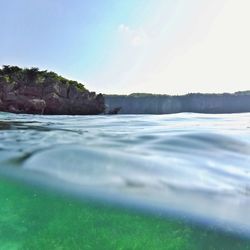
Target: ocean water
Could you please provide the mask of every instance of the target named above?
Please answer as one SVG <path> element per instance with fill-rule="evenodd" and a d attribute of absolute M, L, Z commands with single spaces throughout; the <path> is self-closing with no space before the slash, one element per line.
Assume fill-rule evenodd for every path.
<path fill-rule="evenodd" d="M 250 249 L 250 113 L 217 115 L 184 113 L 171 115 L 126 115 L 104 116 L 53 116 L 19 115 L 0 112 L 0 249 L 222 249 Z"/>

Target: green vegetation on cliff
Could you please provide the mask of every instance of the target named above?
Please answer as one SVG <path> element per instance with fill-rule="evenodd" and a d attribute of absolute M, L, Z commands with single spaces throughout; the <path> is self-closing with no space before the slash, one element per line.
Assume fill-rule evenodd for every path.
<path fill-rule="evenodd" d="M 20 83 L 25 85 L 36 84 L 45 84 L 53 82 L 54 83 L 62 84 L 70 86 L 70 85 L 74 85 L 77 89 L 82 90 L 86 90 L 83 84 L 82 84 L 76 81 L 70 80 L 69 80 L 61 76 L 54 72 L 45 70 L 39 70 L 39 69 L 35 67 L 29 68 L 21 68 L 17 66 L 3 65 L 3 66 L 0 70 L 0 82 L 11 83 Z"/>

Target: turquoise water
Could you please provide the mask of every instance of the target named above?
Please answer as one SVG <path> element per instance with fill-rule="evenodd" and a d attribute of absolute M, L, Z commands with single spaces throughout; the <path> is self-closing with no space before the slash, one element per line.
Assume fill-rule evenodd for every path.
<path fill-rule="evenodd" d="M 7 225 L 12 225 L 11 229 L 0 238 L 0 249 L 97 249 L 101 246 L 105 249 L 141 249 L 147 244 L 147 249 L 250 249 L 250 166 L 250 114 L 207 115 L 201 114 L 149 115 L 85 116 L 40 116 L 0 113 L 0 190 L 10 190 L 0 193 L 2 202 L 9 200 L 2 208 L 0 217 L 1 229 Z M 33 232 L 28 218 L 21 224 L 23 212 L 26 218 L 33 217 L 32 224 L 40 234 Z M 89 228 L 92 234 L 80 232 L 80 228 Z M 55 210 L 61 215 L 65 214 L 64 220 L 58 220 Z M 99 238 L 99 245 L 93 242 Z M 131 227 L 138 233 L 133 234 Z M 35 193 L 37 199 L 31 199 Z M 86 213 L 90 219 L 86 222 Z M 98 209 L 93 209 L 98 203 Z"/>

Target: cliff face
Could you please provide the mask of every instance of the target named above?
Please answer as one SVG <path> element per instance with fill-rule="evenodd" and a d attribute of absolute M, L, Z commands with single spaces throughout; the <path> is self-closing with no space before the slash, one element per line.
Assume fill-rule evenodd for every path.
<path fill-rule="evenodd" d="M 19 113 L 44 114 L 57 115 L 86 115 L 103 113 L 105 109 L 103 94 L 96 95 L 95 92 L 89 92 L 84 86 L 77 82 L 68 80 L 52 72 L 40 71 L 36 68 L 30 69 L 22 69 L 17 67 L 5 66 L 0 72 L 0 111 Z"/>
<path fill-rule="evenodd" d="M 238 92 L 234 94 L 191 94 L 180 96 L 157 95 L 145 94 L 119 95 L 105 95 L 105 102 L 107 106 L 110 110 L 120 106 L 121 108 L 120 114 L 166 114 L 184 112 L 209 113 L 229 113 L 250 112 L 250 92 Z"/>

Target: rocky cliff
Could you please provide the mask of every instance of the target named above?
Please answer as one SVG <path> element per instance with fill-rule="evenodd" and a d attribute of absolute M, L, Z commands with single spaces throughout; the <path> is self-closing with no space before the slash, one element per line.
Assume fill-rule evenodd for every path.
<path fill-rule="evenodd" d="M 120 107 L 121 109 L 119 113 L 122 114 L 166 114 L 184 112 L 211 113 L 229 113 L 250 112 L 250 94 L 249 90 L 244 92 L 237 92 L 233 94 L 191 94 L 180 96 L 159 95 L 147 94 L 116 95 L 105 95 L 105 101 L 107 108 L 111 110 L 115 108 Z"/>
<path fill-rule="evenodd" d="M 44 114 L 57 115 L 82 115 L 99 114 L 104 112 L 105 108 L 103 95 L 101 94 L 96 95 L 96 92 L 90 92 L 81 84 L 75 81 L 72 81 L 62 77 L 53 72 L 41 71 L 36 68 L 24 69 L 14 66 L 4 66 L 0 71 L 0 111 L 19 113 Z"/>

